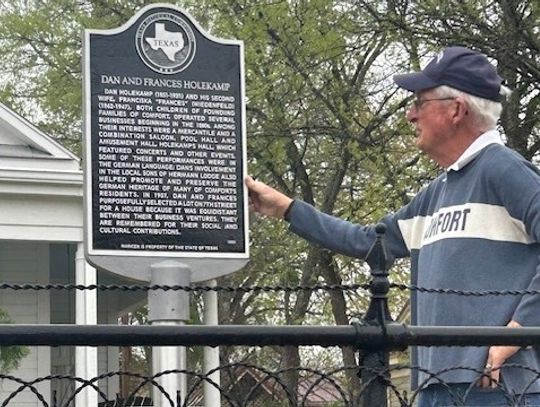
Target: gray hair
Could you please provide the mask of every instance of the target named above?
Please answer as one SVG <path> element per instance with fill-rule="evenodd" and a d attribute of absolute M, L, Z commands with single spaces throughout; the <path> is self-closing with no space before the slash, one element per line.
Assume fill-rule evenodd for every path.
<path fill-rule="evenodd" d="M 462 97 L 468 104 L 471 112 L 476 121 L 477 125 L 486 130 L 493 129 L 495 128 L 502 112 L 502 103 L 472 95 L 451 87 L 444 85 L 434 88 L 434 91 L 437 97 Z M 511 93 L 510 89 L 502 85 L 500 93 L 502 97 L 506 97 Z"/>

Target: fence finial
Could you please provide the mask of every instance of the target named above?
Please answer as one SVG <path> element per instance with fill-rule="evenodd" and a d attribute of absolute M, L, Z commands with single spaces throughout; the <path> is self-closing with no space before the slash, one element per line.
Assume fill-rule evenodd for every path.
<path fill-rule="evenodd" d="M 393 321 L 388 308 L 388 299 L 387 295 L 390 288 L 390 284 L 388 278 L 389 261 L 384 240 L 384 235 L 386 231 L 386 226 L 380 222 L 375 228 L 377 234 L 376 239 L 369 251 L 365 259 L 371 269 L 372 280 L 370 284 L 371 301 L 367 312 L 365 316 L 365 322 L 370 323 L 377 323 L 382 326 L 387 322 Z"/>
<path fill-rule="evenodd" d="M 365 259 L 370 266 L 372 279 L 370 285 L 371 301 L 362 324 L 376 325 L 380 326 L 384 337 L 386 336 L 386 323 L 393 322 L 388 307 L 388 300 L 387 296 L 390 287 L 388 276 L 389 263 L 384 242 L 384 235 L 387 227 L 381 223 L 376 225 L 375 229 L 377 236 Z M 387 349 L 365 349 L 359 351 L 359 373 L 363 386 L 361 407 L 387 406 L 387 387 L 390 380 L 388 371 L 389 361 L 389 353 Z"/>

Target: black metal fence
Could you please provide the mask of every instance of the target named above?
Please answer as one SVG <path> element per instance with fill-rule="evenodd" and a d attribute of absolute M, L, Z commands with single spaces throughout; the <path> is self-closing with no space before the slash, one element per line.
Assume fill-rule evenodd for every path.
<path fill-rule="evenodd" d="M 407 388 L 409 371 L 424 371 L 430 378 L 444 386 L 443 374 L 456 369 L 472 369 L 466 366 L 450 366 L 442 372 L 425 372 L 422 367 L 391 362 L 391 352 L 405 350 L 411 346 L 468 346 L 511 345 L 528 346 L 540 344 L 540 328 L 470 327 L 429 327 L 411 326 L 393 322 L 388 311 L 387 293 L 392 287 L 413 290 L 429 290 L 424 288 L 391 284 L 388 279 L 388 267 L 382 242 L 383 230 L 379 230 L 379 236 L 366 260 L 371 268 L 372 280 L 368 287 L 371 294 L 371 302 L 363 320 L 347 326 L 122 326 L 105 325 L 89 326 L 65 325 L 0 325 L 0 346 L 21 345 L 54 346 L 232 346 L 293 346 L 352 347 L 358 352 L 357 364 L 324 370 L 300 367 L 273 370 L 247 363 L 229 363 L 218 368 L 220 383 L 212 381 L 212 371 L 204 374 L 196 370 L 171 370 L 148 376 L 123 371 L 109 372 L 91 379 L 84 379 L 69 375 L 51 375 L 30 380 L 8 375 L 0 375 L 1 384 L 15 386 L 10 395 L 0 402 L 0 407 L 13 405 L 22 392 L 34 398 L 33 405 L 59 407 L 74 406 L 76 396 L 89 387 L 97 393 L 99 407 L 140 406 L 153 406 L 152 397 L 142 390 L 152 386 L 165 393 L 159 379 L 167 375 L 186 375 L 188 384 L 186 394 L 166 394 L 166 406 L 206 406 L 203 395 L 205 382 L 220 390 L 222 406 L 304 406 L 413 407 L 418 392 Z M 40 290 L 45 289 L 112 289 L 131 290 L 140 289 L 189 290 L 229 290 L 244 289 L 222 287 L 110 286 L 22 285 L 2 284 L 0 289 Z M 119 376 L 129 377 L 137 383 L 129 394 L 110 400 L 99 387 L 100 381 Z M 63 396 L 43 394 L 38 390 L 40 382 L 67 382 L 72 392 Z M 502 292 L 457 292 L 462 295 L 540 295 L 538 292 L 522 291 Z M 505 393 L 504 386 L 498 385 L 500 391 L 507 396 L 508 406 L 525 406 L 519 395 Z M 463 395 L 453 394 L 453 405 L 466 406 Z M 517 369 L 525 369 L 533 372 L 537 381 L 540 373 L 528 366 L 513 365 Z M 292 370 L 296 374 L 295 387 L 291 389 L 289 377 Z M 434 291 L 444 295 L 450 291 L 439 289 Z M 259 290 L 272 290 L 276 287 L 258 287 Z M 313 286 L 294 289 L 318 289 Z M 326 289 L 344 289 L 327 285 Z"/>

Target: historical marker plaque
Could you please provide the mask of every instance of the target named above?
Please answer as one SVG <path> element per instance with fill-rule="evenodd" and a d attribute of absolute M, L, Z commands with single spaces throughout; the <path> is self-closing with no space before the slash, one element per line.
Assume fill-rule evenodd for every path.
<path fill-rule="evenodd" d="M 91 256 L 113 255 L 118 256 L 248 258 L 246 198 L 243 181 L 246 170 L 245 137 L 245 113 L 243 67 L 243 44 L 238 41 L 216 39 L 204 33 L 195 21 L 183 11 L 167 5 L 153 5 L 143 9 L 125 25 L 115 30 L 99 31 L 88 30 L 85 34 L 85 158 L 87 253 Z"/>

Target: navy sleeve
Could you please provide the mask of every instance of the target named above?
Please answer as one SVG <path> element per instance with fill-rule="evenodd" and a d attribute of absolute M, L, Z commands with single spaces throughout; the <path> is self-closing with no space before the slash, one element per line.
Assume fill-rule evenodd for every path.
<path fill-rule="evenodd" d="M 365 226 L 357 224 L 323 213 L 303 201 L 295 201 L 288 215 L 288 219 L 290 223 L 290 230 L 297 235 L 334 252 L 357 258 L 365 258 L 376 237 L 374 226 Z M 393 215 L 388 215 L 381 220 L 387 227 L 385 239 L 391 261 L 397 257 L 404 257 L 409 255 L 408 249 L 403 242 L 396 219 Z"/>

